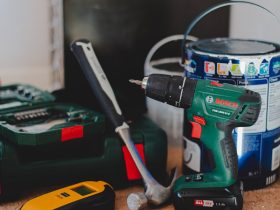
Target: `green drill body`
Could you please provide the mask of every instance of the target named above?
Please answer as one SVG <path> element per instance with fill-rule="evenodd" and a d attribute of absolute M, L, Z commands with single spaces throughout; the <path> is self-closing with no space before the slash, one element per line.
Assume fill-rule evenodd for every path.
<path fill-rule="evenodd" d="M 193 125 L 192 134 L 203 143 L 203 145 L 211 151 L 214 159 L 214 168 L 211 172 L 203 173 L 203 181 L 186 181 L 184 176 L 180 177 L 176 182 L 174 188 L 174 192 L 179 192 L 186 188 L 211 188 L 228 187 L 237 182 L 238 167 L 237 162 L 237 152 L 232 137 L 232 132 L 235 127 L 245 127 L 253 125 L 257 120 L 260 111 L 261 103 L 261 98 L 259 94 L 241 87 L 234 86 L 229 84 L 221 84 L 217 82 L 208 80 L 194 80 L 182 77 L 155 74 L 150 75 L 143 86 L 146 90 L 146 95 L 152 98 L 181 108 L 185 108 L 187 119 Z"/>
<path fill-rule="evenodd" d="M 224 187 L 230 186 L 236 182 L 238 173 L 237 156 L 235 146 L 232 137 L 232 130 L 237 127 L 244 127 L 253 125 L 256 122 L 260 108 L 261 101 L 257 99 L 250 100 L 248 93 L 253 93 L 245 89 L 227 84 L 221 84 L 205 80 L 199 80 L 196 85 L 193 99 L 190 108 L 185 110 L 188 121 L 200 124 L 201 130 L 200 140 L 206 148 L 210 150 L 213 156 L 215 165 L 212 171 L 204 174 L 203 182 L 185 182 L 184 177 L 181 177 L 175 184 L 174 191 L 178 191 L 183 187 L 193 188 Z M 195 116 L 199 116 L 205 120 L 205 125 L 203 122 L 199 122 Z"/>

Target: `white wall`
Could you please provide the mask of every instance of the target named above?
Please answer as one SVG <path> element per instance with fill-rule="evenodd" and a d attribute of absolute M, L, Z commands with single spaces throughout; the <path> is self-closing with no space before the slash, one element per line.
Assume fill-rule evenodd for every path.
<path fill-rule="evenodd" d="M 272 41 L 280 43 L 280 23 L 277 23 L 276 19 L 263 10 L 259 8 L 253 6 L 243 5 L 235 6 L 231 7 L 230 35 L 233 37 L 258 39 L 263 40 Z M 270 10 L 280 18 L 280 0 L 251 0 L 251 2 L 257 3 L 265 7 Z"/>
<path fill-rule="evenodd" d="M 0 3 L 0 78 L 3 84 L 15 82 L 23 82 L 32 84 L 48 90 L 51 86 L 50 48 L 50 32 L 49 27 L 50 19 L 49 0 L 1 0 Z"/>

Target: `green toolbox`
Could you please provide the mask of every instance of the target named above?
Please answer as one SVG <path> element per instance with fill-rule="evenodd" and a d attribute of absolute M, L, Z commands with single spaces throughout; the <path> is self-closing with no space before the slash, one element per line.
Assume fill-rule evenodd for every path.
<path fill-rule="evenodd" d="M 4 86 L 0 88 L 0 128 L 1 136 L 8 140 L 9 140 L 18 145 L 24 145 L 35 146 L 54 143 L 63 143 L 72 140 L 90 140 L 105 132 L 105 119 L 103 115 L 83 107 L 75 105 L 55 102 L 55 97 L 48 92 L 40 90 L 32 86 L 18 84 L 14 85 Z"/>
<path fill-rule="evenodd" d="M 75 105 L 53 103 L 51 104 L 45 104 L 29 107 L 20 108 L 11 112 L 3 114 L 0 114 L 0 128 L 1 136 L 19 145 L 26 145 L 35 146 L 52 143 L 57 143 L 69 141 L 74 139 L 85 140 L 90 140 L 99 134 L 103 134 L 105 131 L 105 119 L 102 115 L 91 110 Z"/>
<path fill-rule="evenodd" d="M 116 134 L 112 134 L 112 130 L 106 128 L 106 121 L 103 115 L 88 108 L 66 103 L 57 103 L 55 97 L 49 93 L 28 85 L 17 84 L 0 87 L 0 199 L 8 199 L 18 195 L 28 189 L 58 185 L 72 184 L 80 181 L 91 180 L 103 180 L 109 183 L 115 188 L 122 188 L 141 181 L 141 176 L 133 161 L 127 148 Z M 134 143 L 144 162 L 153 175 L 162 182 L 166 182 L 167 142 L 166 133 L 146 117 L 142 117 L 131 124 Z"/>
<path fill-rule="evenodd" d="M 0 198 L 8 198 L 16 195 L 28 189 L 53 185 L 71 184 L 77 182 L 87 180 L 103 180 L 109 183 L 115 188 L 122 188 L 139 181 L 141 177 L 134 164 L 131 163 L 131 158 L 128 154 L 127 149 L 116 135 L 108 135 L 102 139 L 80 143 L 76 141 L 72 141 L 59 145 L 47 145 L 35 147 L 14 145 L 10 141 L 6 141 L 4 138 L 0 140 L 0 179 L 1 193 Z M 132 134 L 135 144 L 145 163 L 151 172 L 158 180 L 165 181 L 167 156 L 167 141 L 166 134 L 152 122 L 148 119 L 143 117 L 132 125 Z"/>
<path fill-rule="evenodd" d="M 10 110 L 20 107 L 27 106 L 49 102 L 55 101 L 55 97 L 47 91 L 43 91 L 34 87 L 30 85 L 20 84 L 12 84 L 14 85 L 9 85 L 0 87 L 0 112 L 4 112 Z"/>

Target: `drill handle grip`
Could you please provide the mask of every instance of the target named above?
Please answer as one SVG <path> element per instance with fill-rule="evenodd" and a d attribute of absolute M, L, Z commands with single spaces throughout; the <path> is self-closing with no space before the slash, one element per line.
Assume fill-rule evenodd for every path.
<path fill-rule="evenodd" d="M 226 168 L 228 168 L 233 178 L 236 180 L 238 176 L 238 162 L 237 151 L 235 146 L 234 141 L 232 137 L 232 126 L 221 126 L 225 133 L 225 138 L 223 138 L 220 142 L 220 144 L 222 151 L 225 163 Z M 219 128 L 219 125 L 218 126 Z"/>
<path fill-rule="evenodd" d="M 71 45 L 71 49 L 73 53 L 78 61 L 84 74 L 90 85 L 92 91 L 96 96 L 103 110 L 115 128 L 121 127 L 125 121 L 120 108 L 115 97 L 114 93 L 108 80 L 96 56 L 92 46 L 91 42 L 87 40 L 76 40 Z"/>
<path fill-rule="evenodd" d="M 236 148 L 232 136 L 232 131 L 234 127 L 229 123 L 224 123 L 220 122 L 214 124 L 206 123 L 206 125 L 201 127 L 201 135 L 197 136 L 192 136 L 197 139 L 199 138 L 205 147 L 210 150 L 214 161 L 214 167 L 211 171 L 211 177 L 217 178 L 216 181 L 220 182 L 224 186 L 229 186 L 234 183 L 237 179 L 238 175 L 238 162 Z"/>
<path fill-rule="evenodd" d="M 236 180 L 238 175 L 238 161 L 236 149 L 232 136 L 232 126 L 228 126 L 227 124 L 221 123 L 217 123 L 214 127 L 203 123 L 202 118 L 198 124 L 199 118 L 196 118 L 196 122 L 191 121 L 187 127 L 191 127 L 191 130 L 185 130 L 184 134 L 188 139 L 192 139 L 196 142 L 199 138 L 203 144 L 207 149 L 211 151 L 211 159 L 214 158 L 214 166 L 213 170 L 217 177 L 224 177 L 223 181 L 224 180 Z"/>

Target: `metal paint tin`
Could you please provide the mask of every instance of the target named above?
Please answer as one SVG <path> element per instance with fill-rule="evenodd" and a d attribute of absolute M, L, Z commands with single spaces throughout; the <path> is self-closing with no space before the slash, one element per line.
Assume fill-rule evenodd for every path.
<path fill-rule="evenodd" d="M 245 128 L 238 128 L 233 131 L 233 137 L 235 141 L 237 150 L 239 167 L 239 177 L 244 183 L 245 190 L 265 187 L 275 182 L 278 178 L 278 174 L 280 162 L 280 67 L 280 46 L 279 44 L 255 40 L 233 39 L 227 38 L 215 38 L 211 39 L 201 40 L 183 45 L 183 61 L 185 65 L 185 75 L 190 78 L 216 80 L 222 83 L 228 83 L 239 86 L 242 86 L 260 93 L 262 98 L 262 106 L 260 115 L 258 120 L 253 126 Z M 184 173 L 199 172 L 211 170 L 211 161 L 209 161 L 209 151 L 196 141 L 186 136 L 189 132 L 185 124 L 184 139 Z M 185 35 L 186 37 L 192 28 L 202 17 L 219 8 L 233 4 L 233 2 L 214 6 L 198 17 L 190 26 Z"/>
<path fill-rule="evenodd" d="M 257 188 L 265 186 L 275 182 L 278 176 L 279 163 L 280 159 L 280 103 L 280 46 L 277 44 L 252 40 L 246 40 L 222 38 L 218 39 L 212 39 L 199 41 L 190 43 L 187 47 L 185 53 L 188 64 L 186 67 L 186 76 L 198 79 L 204 79 L 217 80 L 222 83 L 228 83 L 240 86 L 244 86 L 261 94 L 262 98 L 262 106 L 260 115 L 258 121 L 252 127 L 235 129 L 233 135 L 236 145 L 239 161 L 239 177 L 244 180 L 245 188 Z M 194 166 L 188 164 L 194 171 L 207 170 L 208 166 Z M 197 143 L 186 140 L 188 145 Z M 207 152 L 204 151 L 205 154 L 198 159 L 203 158 Z M 204 160 L 200 160 L 201 164 L 203 165 Z M 201 151 L 195 152 L 197 156 Z M 197 148 L 199 147 L 191 146 Z"/>

